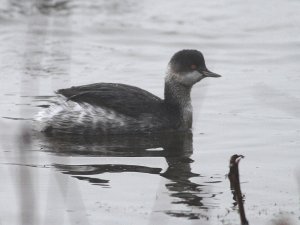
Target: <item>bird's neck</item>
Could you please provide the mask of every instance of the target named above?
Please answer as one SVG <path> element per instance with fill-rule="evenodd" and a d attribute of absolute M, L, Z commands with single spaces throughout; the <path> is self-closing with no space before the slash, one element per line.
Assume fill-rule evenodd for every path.
<path fill-rule="evenodd" d="M 180 125 L 180 129 L 190 129 L 192 126 L 192 121 L 193 117 L 192 113 L 191 96 L 190 98 L 191 91 L 191 87 L 184 86 L 172 79 L 172 74 L 168 74 L 165 79 L 165 86 L 164 95 L 165 99 L 164 100 L 166 104 L 170 105 L 179 109 Z"/>

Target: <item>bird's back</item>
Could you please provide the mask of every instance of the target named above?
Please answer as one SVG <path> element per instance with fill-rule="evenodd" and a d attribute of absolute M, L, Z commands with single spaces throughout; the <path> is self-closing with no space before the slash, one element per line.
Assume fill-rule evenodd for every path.
<path fill-rule="evenodd" d="M 109 134 L 124 133 L 151 132 L 176 129 L 178 119 L 176 118 L 178 114 L 176 108 L 168 105 L 160 98 L 142 89 L 132 86 L 122 84 L 106 83 L 97 83 L 95 84 L 73 87 L 66 89 L 61 89 L 56 92 L 60 97 L 60 102 L 48 109 L 48 112 L 44 113 L 48 118 L 40 117 L 48 124 L 47 129 L 55 132 L 72 133 L 111 133 Z"/>

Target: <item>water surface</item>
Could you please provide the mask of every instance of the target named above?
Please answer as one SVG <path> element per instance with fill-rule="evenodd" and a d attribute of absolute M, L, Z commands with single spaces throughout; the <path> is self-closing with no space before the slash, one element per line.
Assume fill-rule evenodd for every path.
<path fill-rule="evenodd" d="M 299 88 L 300 82 L 300 29 L 299 2 L 291 0 L 259 1 L 184 1 L 180 0 L 155 3 L 148 0 L 103 1 L 81 0 L 34 1 L 0 0 L 0 83 L 1 87 L 0 130 L 0 168 L 2 180 L 0 190 L 0 224 L 120 224 L 125 225 L 158 224 L 239 224 L 238 211 L 226 178 L 229 158 L 233 153 L 242 154 L 247 157 L 241 162 L 240 169 L 246 212 L 250 224 L 267 224 L 278 218 L 288 218 L 295 224 L 299 224 L 300 94 Z M 194 113 L 193 134 L 183 134 L 104 137 L 94 138 L 72 137 L 47 137 L 39 133 L 32 133 L 32 120 L 36 113 L 52 101 L 55 89 L 98 82 L 117 82 L 138 86 L 163 97 L 164 78 L 167 62 L 173 53 L 184 48 L 191 48 L 203 51 L 209 69 L 223 75 L 221 79 L 205 79 L 195 86 L 192 93 Z"/>

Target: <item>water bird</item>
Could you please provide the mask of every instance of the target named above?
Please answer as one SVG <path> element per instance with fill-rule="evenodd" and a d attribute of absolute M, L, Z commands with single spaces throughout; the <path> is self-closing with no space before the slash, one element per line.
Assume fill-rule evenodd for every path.
<path fill-rule="evenodd" d="M 98 83 L 57 90 L 57 101 L 47 109 L 39 113 L 37 119 L 43 126 L 42 130 L 48 133 L 69 133 L 93 135 L 102 134 L 146 133 L 168 131 L 186 131 L 192 128 L 192 116 L 191 93 L 192 86 L 206 77 L 219 77 L 221 76 L 208 70 L 202 53 L 197 50 L 181 50 L 174 54 L 169 61 L 167 71 L 165 78 L 164 99 L 158 97 L 145 90 L 133 86 L 116 83 Z"/>
<path fill-rule="evenodd" d="M 243 196 L 241 191 L 239 175 L 239 170 L 238 166 L 241 159 L 245 157 L 244 156 L 235 154 L 236 155 L 232 155 L 230 159 L 230 163 L 229 168 L 230 168 L 228 176 L 230 181 L 231 189 L 233 192 L 234 198 L 237 203 L 238 203 L 241 225 L 249 225 L 248 221 L 246 217 L 243 202 Z"/>

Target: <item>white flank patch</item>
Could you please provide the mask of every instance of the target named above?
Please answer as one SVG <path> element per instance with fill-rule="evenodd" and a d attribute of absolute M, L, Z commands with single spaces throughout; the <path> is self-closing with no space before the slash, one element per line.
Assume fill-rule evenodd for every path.
<path fill-rule="evenodd" d="M 68 101 L 64 96 L 58 95 L 57 100 L 48 108 L 39 112 L 36 117 L 36 121 L 39 122 L 37 130 L 44 130 L 47 126 L 51 126 L 54 128 L 62 130 L 70 130 L 72 133 L 72 129 L 79 126 L 84 127 L 92 130 L 101 127 L 102 130 L 126 126 L 126 121 L 130 120 L 126 116 L 118 114 L 111 110 L 96 106 L 86 103 L 77 103 L 73 101 Z"/>

